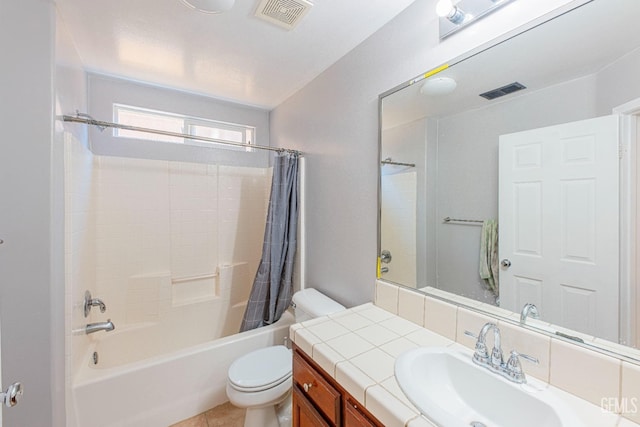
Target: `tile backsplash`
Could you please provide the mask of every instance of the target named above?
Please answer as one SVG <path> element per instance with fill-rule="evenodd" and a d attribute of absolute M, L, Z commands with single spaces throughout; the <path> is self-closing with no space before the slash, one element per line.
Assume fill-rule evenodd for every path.
<path fill-rule="evenodd" d="M 511 349 L 535 357 L 540 361 L 538 365 L 524 361 L 521 365 L 526 373 L 605 409 L 617 413 L 636 423 L 640 422 L 640 365 L 590 349 L 568 343 L 545 334 L 517 327 L 513 323 L 455 305 L 381 281 L 376 281 L 375 305 L 416 324 L 422 326 L 469 348 L 474 349 L 475 339 L 466 335 L 465 330 L 477 334 L 486 322 L 496 322 L 501 330 L 502 346 L 506 356 Z M 489 338 L 490 345 L 494 338 Z"/>

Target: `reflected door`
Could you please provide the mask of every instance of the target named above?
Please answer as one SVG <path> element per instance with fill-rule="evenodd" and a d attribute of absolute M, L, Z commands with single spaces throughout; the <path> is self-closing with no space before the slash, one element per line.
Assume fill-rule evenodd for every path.
<path fill-rule="evenodd" d="M 614 115 L 500 136 L 499 149 L 499 257 L 504 261 L 500 274 L 500 298 L 502 307 L 519 313 L 525 303 L 533 303 L 538 306 L 542 320 L 617 342 L 619 325 L 618 307 L 619 225 L 618 119 Z"/>

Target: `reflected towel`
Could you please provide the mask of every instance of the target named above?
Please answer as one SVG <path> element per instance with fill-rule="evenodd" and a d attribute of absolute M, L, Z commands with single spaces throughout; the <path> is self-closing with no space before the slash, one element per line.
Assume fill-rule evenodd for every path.
<path fill-rule="evenodd" d="M 498 249 L 498 225 L 495 219 L 484 220 L 482 228 L 480 250 L 480 255 L 479 272 L 480 278 L 484 280 L 490 290 L 497 296 L 499 295 L 499 272 Z"/>

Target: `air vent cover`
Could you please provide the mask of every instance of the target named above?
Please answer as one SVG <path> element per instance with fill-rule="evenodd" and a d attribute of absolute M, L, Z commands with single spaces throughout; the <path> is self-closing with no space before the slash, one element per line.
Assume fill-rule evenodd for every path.
<path fill-rule="evenodd" d="M 273 24 L 277 25 L 288 30 L 292 30 L 308 12 L 313 5 L 310 1 L 304 0 L 261 0 L 256 11 L 255 16 Z"/>
<path fill-rule="evenodd" d="M 527 88 L 519 82 L 515 82 L 510 84 L 487 92 L 480 94 L 480 96 L 488 100 L 492 100 L 518 91 Z"/>

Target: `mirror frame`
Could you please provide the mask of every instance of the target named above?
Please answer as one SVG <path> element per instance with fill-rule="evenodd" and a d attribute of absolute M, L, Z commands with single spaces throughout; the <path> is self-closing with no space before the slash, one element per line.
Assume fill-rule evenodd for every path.
<path fill-rule="evenodd" d="M 418 295 L 430 297 L 476 313 L 492 317 L 521 328 L 548 336 L 561 341 L 636 364 L 640 364 L 640 348 L 629 347 L 610 341 L 619 351 L 605 345 L 600 345 L 596 342 L 581 342 L 529 324 L 522 324 L 510 317 L 498 313 L 502 309 L 496 306 L 494 310 L 484 309 L 480 306 L 466 304 L 461 299 L 466 298 L 441 290 L 452 295 L 451 299 L 441 295 L 425 292 L 390 281 L 381 277 L 381 266 L 380 255 L 382 249 L 381 245 L 382 195 L 381 187 L 382 183 L 381 163 L 382 159 L 382 134 L 383 102 L 384 98 L 421 81 L 444 70 L 531 30 L 561 16 L 573 11 L 596 0 L 575 0 L 558 8 L 477 47 L 470 50 L 432 69 L 398 85 L 380 94 L 378 98 L 378 162 L 377 167 L 378 173 L 377 192 L 378 202 L 377 223 L 378 227 L 377 234 L 377 268 L 376 275 L 377 281 L 411 291 Z M 564 330 L 568 329 L 557 325 L 551 325 Z M 607 341 L 601 338 L 594 337 L 601 340 Z M 510 314 L 516 313 L 509 311 Z"/>

